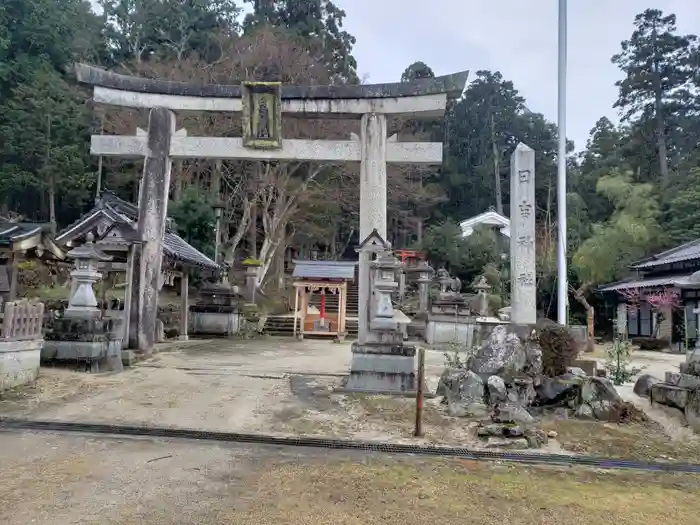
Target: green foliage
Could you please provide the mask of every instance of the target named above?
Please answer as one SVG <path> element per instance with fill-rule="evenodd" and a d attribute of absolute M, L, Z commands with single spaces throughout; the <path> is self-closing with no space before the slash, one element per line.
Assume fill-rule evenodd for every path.
<path fill-rule="evenodd" d="M 568 369 L 578 357 L 579 353 L 579 344 L 571 332 L 567 327 L 548 320 L 543 320 L 537 323 L 537 335 L 542 353 L 543 375 L 551 377 L 559 376 L 566 373 Z"/>
<path fill-rule="evenodd" d="M 686 177 L 679 178 L 671 185 L 665 218 L 664 228 L 673 244 L 679 244 L 700 238 L 700 168 L 691 168 Z"/>
<path fill-rule="evenodd" d="M 498 234 L 494 229 L 487 227 L 477 227 L 469 237 L 463 238 L 460 226 L 450 219 L 429 226 L 424 233 L 422 248 L 427 254 L 430 261 L 438 267 L 445 266 L 453 273 L 470 283 L 487 270 L 494 283 L 501 281 L 500 266 L 502 262 L 503 247 L 498 238 Z"/>
<path fill-rule="evenodd" d="M 617 172 L 612 175 L 601 177 L 597 185 L 597 192 L 613 204 L 615 210 L 609 220 L 602 224 L 594 224 L 592 235 L 582 243 L 574 255 L 573 260 L 574 267 L 582 283 L 605 283 L 622 277 L 631 263 L 640 259 L 661 241 L 662 233 L 658 222 L 660 215 L 659 205 L 654 194 L 654 187 L 649 184 L 632 183 L 630 174 Z"/>
<path fill-rule="evenodd" d="M 253 5 L 253 12 L 247 15 L 244 22 L 244 31 L 249 32 L 261 26 L 269 26 L 285 28 L 307 45 L 312 46 L 313 51 L 319 51 L 325 58 L 325 62 L 331 72 L 331 76 L 336 83 L 358 83 L 357 64 L 352 54 L 352 48 L 356 41 L 355 37 L 342 29 L 346 12 L 329 0 L 244 0 Z"/>
<path fill-rule="evenodd" d="M 181 199 L 169 205 L 169 215 L 175 222 L 178 234 L 186 241 L 203 253 L 212 257 L 214 253 L 216 216 L 213 208 L 206 197 L 194 187 L 190 186 L 184 191 Z"/>
<path fill-rule="evenodd" d="M 631 356 L 630 342 L 617 339 L 608 348 L 606 354 L 606 362 L 605 367 L 607 371 L 608 377 L 615 385 L 621 385 L 629 381 L 642 370 L 639 368 L 633 368 L 630 366 Z"/>
<path fill-rule="evenodd" d="M 59 211 L 81 205 L 88 198 L 94 178 L 93 166 L 89 154 L 89 135 L 92 113 L 84 103 L 85 95 L 66 76 L 65 69 L 74 59 L 85 57 L 85 36 L 82 31 L 95 22 L 88 3 L 78 0 L 11 0 L 3 3 L 0 13 L 0 135 L 3 139 L 0 143 L 0 206 L 8 206 L 11 201 L 33 219 L 47 221 L 51 189 L 56 194 L 54 203 Z"/>
<path fill-rule="evenodd" d="M 180 60 L 194 56 L 198 56 L 213 60 L 219 59 L 221 54 L 219 42 L 221 36 L 235 35 L 238 29 L 237 17 L 240 13 L 240 8 L 234 0 L 189 0 L 185 2 L 181 0 L 98 0 L 104 14 L 108 61 L 118 65 L 129 62 L 156 58 L 170 60 Z"/>

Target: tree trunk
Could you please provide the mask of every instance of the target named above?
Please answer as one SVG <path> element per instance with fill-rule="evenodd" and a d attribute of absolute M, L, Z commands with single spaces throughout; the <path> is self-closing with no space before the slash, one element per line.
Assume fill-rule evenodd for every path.
<path fill-rule="evenodd" d="M 210 183 L 210 194 L 212 203 L 217 203 L 220 199 L 221 190 L 222 174 L 222 160 L 217 160 L 214 165 L 212 172 Z"/>
<path fill-rule="evenodd" d="M 662 188 L 667 187 L 669 180 L 668 156 L 663 106 L 661 98 L 661 93 L 657 93 L 655 103 L 656 109 L 655 111 L 657 144 L 659 157 L 659 163 L 661 179 L 661 184 Z"/>
<path fill-rule="evenodd" d="M 669 181 L 668 157 L 663 106 L 663 93 L 662 76 L 660 62 L 660 57 L 657 55 L 653 57 L 653 85 L 655 97 L 654 102 L 657 146 L 658 150 L 661 181 L 662 188 L 666 187 Z M 657 43 L 658 35 L 655 27 L 652 34 L 654 49 L 658 49 Z"/>
<path fill-rule="evenodd" d="M 51 233 L 55 234 L 57 230 L 55 198 L 56 185 L 55 172 L 50 166 L 51 138 L 51 116 L 49 113 L 47 120 L 47 139 L 46 162 L 46 167 L 49 177 L 49 220 Z"/>
<path fill-rule="evenodd" d="M 183 159 L 176 159 L 174 163 L 174 174 L 173 197 L 173 201 L 178 202 L 182 197 L 184 183 L 183 179 L 184 175 Z"/>
<path fill-rule="evenodd" d="M 492 113 L 490 111 L 490 134 L 492 146 L 494 177 L 495 186 L 496 208 L 497 213 L 501 215 L 504 213 L 503 208 L 501 183 L 500 174 L 500 154 L 498 145 L 496 140 L 495 121 Z"/>
<path fill-rule="evenodd" d="M 587 339 L 585 351 L 589 353 L 594 351 L 595 346 L 594 331 L 594 316 L 595 312 L 594 308 L 587 300 L 585 294 L 588 287 L 585 285 L 574 291 L 574 296 L 579 303 L 585 308 L 587 316 Z"/>
<path fill-rule="evenodd" d="M 248 232 L 250 237 L 248 239 L 249 243 L 249 256 L 254 259 L 258 258 L 257 257 L 257 221 L 258 213 L 256 204 L 252 204 L 250 211 L 250 224 Z"/>

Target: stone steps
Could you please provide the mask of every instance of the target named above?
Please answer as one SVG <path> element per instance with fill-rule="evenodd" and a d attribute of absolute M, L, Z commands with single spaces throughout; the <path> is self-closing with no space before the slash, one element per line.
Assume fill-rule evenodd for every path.
<path fill-rule="evenodd" d="M 293 336 L 294 318 L 290 316 L 269 316 L 265 325 L 264 332 L 273 336 Z M 346 319 L 346 326 L 347 336 L 352 337 L 357 337 L 358 323 L 356 319 Z"/>

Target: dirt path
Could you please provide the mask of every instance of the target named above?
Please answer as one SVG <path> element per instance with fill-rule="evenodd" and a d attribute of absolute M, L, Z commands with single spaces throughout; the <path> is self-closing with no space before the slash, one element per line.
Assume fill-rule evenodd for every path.
<path fill-rule="evenodd" d="M 351 358 L 350 344 L 336 344 L 326 341 L 294 341 L 273 338 L 250 341 L 195 341 L 165 346 L 154 358 L 115 375 L 76 373 L 63 369 L 43 369 L 38 384 L 0 403 L 0 414 L 30 416 L 36 418 L 72 421 L 108 422 L 118 424 L 143 424 L 247 432 L 270 431 L 276 412 L 282 411 L 292 396 L 288 376 L 296 374 L 340 377 L 348 372 Z M 444 356 L 437 352 L 428 352 L 428 372 L 435 384 L 443 366 Z"/>

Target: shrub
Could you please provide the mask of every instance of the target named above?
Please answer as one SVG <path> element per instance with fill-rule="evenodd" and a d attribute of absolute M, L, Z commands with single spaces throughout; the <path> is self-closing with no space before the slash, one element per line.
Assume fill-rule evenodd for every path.
<path fill-rule="evenodd" d="M 631 339 L 632 344 L 639 346 L 640 350 L 655 351 L 660 351 L 666 349 L 670 347 L 670 341 L 666 338 L 642 337 L 637 337 Z"/>
<path fill-rule="evenodd" d="M 579 352 L 579 343 L 569 329 L 550 320 L 543 320 L 537 323 L 537 333 L 542 353 L 543 374 L 552 377 L 561 375 L 566 373 L 568 367 L 572 366 L 573 362 L 578 358 Z"/>

